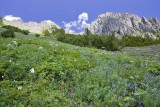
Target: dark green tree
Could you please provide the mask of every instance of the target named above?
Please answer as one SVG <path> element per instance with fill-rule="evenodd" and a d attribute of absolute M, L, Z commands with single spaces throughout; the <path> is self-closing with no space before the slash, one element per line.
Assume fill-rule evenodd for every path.
<path fill-rule="evenodd" d="M 0 26 L 3 26 L 3 20 L 0 16 Z"/>
<path fill-rule="evenodd" d="M 50 36 L 50 34 L 48 30 L 47 29 L 42 32 L 44 36 Z"/>
<path fill-rule="evenodd" d="M 14 31 L 10 30 L 5 30 L 7 31 L 2 32 L 0 35 L 1 36 L 5 38 L 14 38 L 15 36 Z"/>
<path fill-rule="evenodd" d="M 90 35 L 91 33 L 88 28 L 85 28 L 85 35 Z"/>

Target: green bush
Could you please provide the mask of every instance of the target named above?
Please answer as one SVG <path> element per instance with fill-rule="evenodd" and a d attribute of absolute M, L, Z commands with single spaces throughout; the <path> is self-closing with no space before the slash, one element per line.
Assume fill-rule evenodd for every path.
<path fill-rule="evenodd" d="M 88 35 L 90 34 L 87 30 L 86 28 L 87 35 L 80 35 L 68 34 L 64 34 L 63 32 L 63 34 L 58 31 L 57 32 L 57 36 L 56 34 L 57 40 L 58 40 L 62 42 L 68 43 L 79 46 L 90 47 L 94 47 L 100 49 L 104 49 L 110 51 L 116 51 L 122 49 L 123 47 L 127 47 L 146 46 L 151 45 L 160 44 L 160 39 L 158 39 L 144 38 L 140 36 L 135 36 L 137 37 L 132 36 L 128 36 L 128 35 L 121 37 L 123 38 L 118 38 L 113 35 L 115 34 L 109 35 Z"/>
<path fill-rule="evenodd" d="M 67 44 L 62 43 L 51 39 L 53 37 L 37 38 L 33 36 L 31 40 L 29 36 L 24 37 L 10 38 L 4 38 L 0 37 L 0 107 L 12 106 L 15 107 L 19 106 L 22 107 L 31 106 L 47 107 L 45 106 L 54 107 L 77 107 L 75 106 L 84 107 L 90 106 L 95 107 L 127 107 L 138 107 L 142 106 L 149 107 L 160 107 L 160 89 L 159 91 L 160 83 L 160 61 L 153 58 L 149 59 L 148 57 L 132 56 L 123 53 L 117 52 L 110 52 L 97 49 L 93 48 L 83 48 L 78 46 L 74 46 Z M 83 46 L 92 46 L 93 44 L 99 48 L 106 44 L 105 43 L 111 40 L 115 42 L 109 42 L 110 45 L 104 48 L 114 47 L 117 39 L 113 36 L 109 37 L 93 36 L 94 37 L 89 36 L 77 35 L 72 39 L 73 35 L 67 35 L 71 38 L 65 38 L 65 42 L 71 41 L 72 43 L 77 44 Z M 60 37 L 64 38 L 61 34 Z"/>
<path fill-rule="evenodd" d="M 107 36 L 89 35 L 78 35 L 68 34 L 65 34 L 57 36 L 57 38 L 58 40 L 66 43 L 70 43 L 74 45 L 82 46 L 91 47 L 95 47 L 101 49 L 103 49 L 111 51 L 116 51 L 120 49 L 121 47 L 121 40 L 117 40 L 119 39 L 117 38 L 113 35 Z"/>
<path fill-rule="evenodd" d="M 15 36 L 15 35 L 13 30 L 5 30 L 7 31 L 3 31 L 0 35 L 1 36 L 5 38 L 14 38 Z"/>
<path fill-rule="evenodd" d="M 35 34 L 36 37 L 40 37 L 40 34 Z"/>
<path fill-rule="evenodd" d="M 50 36 L 51 35 L 49 31 L 47 29 L 45 30 L 41 33 L 45 36 Z"/>
<path fill-rule="evenodd" d="M 3 20 L 0 16 L 0 26 L 3 26 Z"/>
<path fill-rule="evenodd" d="M 16 27 L 9 25 L 5 25 L 1 27 L 4 28 L 5 28 L 13 32 L 19 32 L 24 34 L 27 35 L 30 33 L 28 30 L 22 30 L 17 27 Z"/>
<path fill-rule="evenodd" d="M 151 45 L 160 44 L 160 39 L 155 40 L 150 38 L 144 38 L 140 36 L 135 36 L 137 37 L 131 36 L 124 36 L 123 35 L 122 40 L 126 47 L 127 46 L 131 47 L 142 46 L 140 47 L 144 46 L 148 46 Z"/>

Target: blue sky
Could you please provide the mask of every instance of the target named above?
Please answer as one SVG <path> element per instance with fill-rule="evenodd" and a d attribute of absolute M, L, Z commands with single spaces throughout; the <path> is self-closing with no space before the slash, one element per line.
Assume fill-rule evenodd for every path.
<path fill-rule="evenodd" d="M 64 24 L 62 23 L 63 21 L 68 22 L 78 20 L 79 13 L 80 14 L 84 12 L 88 13 L 89 18 L 90 19 L 86 22 L 89 23 L 97 18 L 100 14 L 108 12 L 132 13 L 140 16 L 144 16 L 148 18 L 153 16 L 158 17 L 159 20 L 160 18 L 160 8 L 159 3 L 160 5 L 160 0 L 0 0 L 0 17 L 4 17 L 6 15 L 11 15 L 19 17 L 21 17 L 23 21 L 27 22 L 28 21 L 35 21 L 39 22 L 43 20 L 48 20 L 48 19 L 53 21 L 59 25 L 63 27 Z"/>

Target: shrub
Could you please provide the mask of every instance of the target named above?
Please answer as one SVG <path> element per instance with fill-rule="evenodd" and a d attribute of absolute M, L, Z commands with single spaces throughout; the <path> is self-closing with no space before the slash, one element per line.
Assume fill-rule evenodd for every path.
<path fill-rule="evenodd" d="M 121 38 L 123 39 L 122 40 L 126 47 L 127 46 L 131 47 L 142 46 L 146 46 L 150 45 L 159 44 L 160 42 L 160 40 L 156 40 L 149 38 L 144 38 L 140 36 L 135 36 L 137 37 L 131 36 L 125 36 Z"/>
<path fill-rule="evenodd" d="M 14 32 L 11 30 L 7 30 L 3 32 L 0 34 L 0 35 L 5 38 L 14 38 L 15 36 Z"/>
<path fill-rule="evenodd" d="M 40 34 L 35 34 L 36 37 L 40 37 Z"/>
<path fill-rule="evenodd" d="M 3 24 L 3 20 L 4 19 L 0 18 L 0 26 L 4 25 Z"/>
<path fill-rule="evenodd" d="M 158 39 L 144 38 L 140 36 L 135 36 L 137 37 L 131 36 L 126 36 L 128 35 L 121 37 L 123 38 L 116 38 L 114 34 L 110 35 L 101 35 L 103 36 L 97 35 L 89 35 L 89 31 L 87 34 L 88 35 L 79 35 L 69 34 L 65 34 L 57 33 L 57 39 L 62 42 L 69 43 L 74 45 L 90 47 L 94 47 L 99 49 L 103 49 L 111 51 L 116 51 L 122 49 L 124 47 L 128 47 L 145 46 L 158 44 L 160 43 L 160 39 Z M 87 30 L 86 31 L 87 33 Z"/>
<path fill-rule="evenodd" d="M 15 32 L 19 32 L 24 34 L 27 35 L 30 33 L 28 30 L 22 30 L 17 27 L 16 27 L 9 25 L 5 25 L 1 27 L 4 28 L 5 28 L 11 31 Z"/>
<path fill-rule="evenodd" d="M 57 29 L 53 30 L 52 34 L 55 34 L 60 33 L 61 35 L 65 34 L 65 31 L 62 27 L 61 29 Z"/>
<path fill-rule="evenodd" d="M 121 45 L 120 46 L 121 40 L 117 40 L 119 39 L 117 38 L 113 35 L 107 36 L 89 35 L 79 35 L 67 34 L 63 34 L 65 35 L 61 35 L 57 36 L 57 39 L 60 41 L 73 44 L 73 45 L 84 46 L 91 47 L 95 47 L 100 49 L 102 48 L 110 51 L 114 51 L 119 50 Z"/>
<path fill-rule="evenodd" d="M 22 33 L 26 35 L 28 35 L 30 32 L 27 30 L 21 30 L 21 34 Z"/>
<path fill-rule="evenodd" d="M 48 30 L 47 29 L 42 32 L 44 36 L 50 36 L 50 34 Z"/>

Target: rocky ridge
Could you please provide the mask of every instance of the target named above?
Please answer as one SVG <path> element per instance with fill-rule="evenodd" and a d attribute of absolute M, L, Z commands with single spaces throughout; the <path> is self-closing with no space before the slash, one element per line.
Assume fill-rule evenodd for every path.
<path fill-rule="evenodd" d="M 100 16 L 88 26 L 88 29 L 91 34 L 105 35 L 109 35 L 115 32 L 116 36 L 133 35 L 140 35 L 145 37 L 146 36 L 153 38 L 156 38 L 154 34 L 158 32 L 160 32 L 160 22 L 157 18 L 153 17 L 154 18 L 147 19 L 144 17 L 140 17 L 136 15 L 132 14 L 124 13 L 125 14 L 117 13 L 108 12 L 108 13 L 100 15 Z"/>
<path fill-rule="evenodd" d="M 49 20 L 46 20 L 39 23 L 36 22 L 32 22 L 32 21 L 26 23 L 24 22 L 20 19 L 14 20 L 7 20 L 3 19 L 3 23 L 6 25 L 9 25 L 17 27 L 22 29 L 29 30 L 31 32 L 37 33 L 41 33 L 45 30 L 47 29 L 48 30 L 51 32 L 53 30 L 57 28 L 59 29 L 60 27 L 56 24 L 53 22 Z"/>

